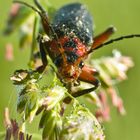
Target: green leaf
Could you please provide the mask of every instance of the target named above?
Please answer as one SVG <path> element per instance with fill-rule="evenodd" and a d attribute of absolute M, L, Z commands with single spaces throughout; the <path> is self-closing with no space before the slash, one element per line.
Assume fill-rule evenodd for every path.
<path fill-rule="evenodd" d="M 29 119 L 30 123 L 33 119 L 39 107 L 39 91 L 32 91 L 25 94 L 29 96 L 28 97 L 25 108 L 25 121 L 28 117 Z"/>
<path fill-rule="evenodd" d="M 43 127 L 43 132 L 42 137 L 43 135 L 43 140 L 49 140 L 47 139 L 54 140 L 58 139 L 58 138 L 62 129 L 62 119 L 60 115 L 60 109 L 61 109 L 59 104 L 57 104 L 54 109 L 48 111 L 46 110 L 44 111 L 40 122 L 40 127 Z"/>
<path fill-rule="evenodd" d="M 55 119 L 52 112 L 48 112 L 51 114 L 49 118 L 46 119 L 45 126 L 43 130 L 43 140 L 45 140 L 49 139 L 49 137 L 53 134 L 55 125 Z"/>
<path fill-rule="evenodd" d="M 21 113 L 24 111 L 26 103 L 28 98 L 27 95 L 22 95 L 18 97 L 17 106 L 17 110 L 20 114 Z"/>
<path fill-rule="evenodd" d="M 47 119 L 50 117 L 51 113 L 48 112 L 50 111 L 45 111 L 47 110 L 43 111 L 43 113 L 40 120 L 39 124 L 39 128 L 44 128 L 46 120 Z"/>

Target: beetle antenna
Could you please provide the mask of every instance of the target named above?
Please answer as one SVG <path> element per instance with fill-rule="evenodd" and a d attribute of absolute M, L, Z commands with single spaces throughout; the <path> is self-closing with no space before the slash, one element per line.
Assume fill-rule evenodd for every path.
<path fill-rule="evenodd" d="M 46 13 L 46 10 L 43 8 L 38 0 L 34 0 L 34 2 L 38 8 L 39 9 L 40 9 L 42 13 Z"/>
<path fill-rule="evenodd" d="M 33 6 L 25 2 L 18 0 L 14 0 L 13 3 L 17 3 L 22 4 L 30 8 L 36 12 L 40 15 L 41 15 L 41 12 L 38 10 Z"/>
<path fill-rule="evenodd" d="M 42 7 L 39 1 L 40 0 L 34 0 L 34 2 L 41 12 L 44 13 L 44 15 L 42 14 L 43 15 L 40 17 L 44 18 L 42 17 L 45 16 L 44 21 L 46 19 L 47 13 L 46 15 L 46 10 Z M 58 37 L 53 28 L 51 25 L 52 24 L 47 23 L 49 22 L 47 20 L 46 22 L 48 25 L 50 29 L 54 36 L 54 37 L 58 42 L 59 47 L 60 45 L 61 51 L 62 49 L 63 48 L 58 40 Z"/>
<path fill-rule="evenodd" d="M 59 40 L 58 37 L 50 23 L 48 21 L 48 17 L 47 13 L 43 7 L 41 5 L 38 0 L 34 0 L 34 2 L 38 8 L 39 10 L 36 9 L 36 8 L 29 4 L 25 2 L 18 0 L 14 0 L 13 3 L 19 3 L 24 5 L 30 8 L 38 13 L 42 19 L 43 21 L 44 19 L 46 23 L 49 27 L 51 31 L 54 36 L 55 39 L 58 43 L 60 53 L 64 53 L 64 49 L 63 48 L 61 44 L 58 40 Z M 66 61 L 65 59 L 66 59 L 64 54 L 63 55 L 63 60 Z"/>
<path fill-rule="evenodd" d="M 93 51 L 102 47 L 113 43 L 124 39 L 128 39 L 138 37 L 140 37 L 140 34 L 133 34 L 129 35 L 123 36 L 113 39 L 112 39 L 98 46 L 97 47 L 90 50 L 89 50 L 88 54 L 93 52 Z"/>
<path fill-rule="evenodd" d="M 43 20 L 45 20 L 49 27 L 51 31 L 54 36 L 54 37 L 58 44 L 60 53 L 61 53 L 64 55 L 61 56 L 63 56 L 63 60 L 66 61 L 66 58 L 64 54 L 63 53 L 64 53 L 64 50 L 60 42 L 59 41 L 58 37 L 53 28 L 51 25 L 52 24 L 48 24 L 50 23 L 46 20 L 47 15 L 46 11 L 41 5 L 39 1 L 40 0 L 34 0 L 34 2 L 39 9 L 42 13 L 41 17 L 42 17 Z M 43 17 L 44 16 L 46 17 Z"/>

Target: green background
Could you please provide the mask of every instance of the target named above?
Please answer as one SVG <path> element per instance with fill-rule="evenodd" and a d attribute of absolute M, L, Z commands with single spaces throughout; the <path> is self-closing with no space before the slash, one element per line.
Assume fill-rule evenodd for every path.
<path fill-rule="evenodd" d="M 108 46 L 99 50 L 94 53 L 94 57 L 96 58 L 100 57 L 104 55 L 110 55 L 113 49 L 114 48 L 120 50 L 123 54 L 131 56 L 134 59 L 135 67 L 130 70 L 128 74 L 128 80 L 118 85 L 119 91 L 123 99 L 125 108 L 127 112 L 126 116 L 120 116 L 113 107 L 111 113 L 111 121 L 104 124 L 104 129 L 106 136 L 106 140 L 136 140 L 140 139 L 140 95 L 140 38 L 135 39 L 125 40 Z M 122 35 L 136 33 L 140 33 L 140 0 L 84 0 L 78 1 L 84 3 L 88 6 L 90 11 L 94 18 L 95 26 L 95 35 L 101 32 L 110 25 L 114 25 L 117 29 L 116 33 L 113 37 L 121 36 Z M 0 131 L 4 131 L 3 120 L 3 115 L 4 109 L 7 105 L 10 109 L 10 112 L 13 117 L 17 117 L 16 108 L 16 92 L 15 88 L 9 78 L 15 69 L 23 69 L 27 68 L 27 64 L 29 56 L 29 47 L 22 51 L 18 49 L 18 37 L 16 32 L 11 36 L 6 37 L 2 36 L 2 32 L 0 32 Z M 4 28 L 5 23 L 12 1 L 8 0 L 3 1 L 1 0 L 0 5 L 0 31 Z M 10 62 L 6 61 L 4 56 L 5 52 L 5 43 L 10 42 L 14 43 L 14 61 Z M 69 1 L 71 0 L 50 0 L 54 7 L 59 7 L 67 3 L 71 2 L 75 2 L 75 0 Z M 37 125 L 38 124 L 34 123 L 33 127 L 29 129 L 33 132 L 37 130 Z M 32 1 L 27 0 L 32 4 Z"/>

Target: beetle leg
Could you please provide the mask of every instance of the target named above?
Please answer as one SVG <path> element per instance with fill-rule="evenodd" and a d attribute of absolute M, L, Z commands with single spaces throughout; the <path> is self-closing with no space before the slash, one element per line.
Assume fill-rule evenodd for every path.
<path fill-rule="evenodd" d="M 39 35 L 38 38 L 39 46 L 40 54 L 42 62 L 42 66 L 39 66 L 37 69 L 38 72 L 41 73 L 43 72 L 48 63 L 46 55 L 46 52 L 44 48 L 45 48 L 46 42 L 44 40 L 42 35 Z"/>
<path fill-rule="evenodd" d="M 82 73 L 80 75 L 78 80 L 86 82 L 91 84 L 95 86 L 87 89 L 79 90 L 73 93 L 72 94 L 73 97 L 78 97 L 89 93 L 95 90 L 99 87 L 100 83 L 98 79 L 95 78 L 95 76 L 97 76 L 99 74 L 98 71 L 90 67 L 86 66 L 85 65 L 82 69 Z M 69 103 L 71 100 L 71 98 L 70 97 L 66 97 L 64 100 L 65 103 Z"/>
<path fill-rule="evenodd" d="M 95 86 L 88 89 L 81 90 L 74 93 L 73 94 L 74 98 L 75 97 L 81 96 L 95 90 L 99 87 L 100 83 L 98 79 L 94 77 L 97 76 L 99 74 L 97 70 L 92 68 L 85 65 L 82 69 L 82 72 L 79 77 L 79 80 L 82 81 L 89 83 Z"/>
<path fill-rule="evenodd" d="M 114 27 L 109 27 L 109 28 L 105 30 L 105 31 L 94 38 L 94 40 L 93 44 L 91 48 L 92 50 L 98 48 L 98 46 L 99 46 L 105 42 L 116 30 Z"/>

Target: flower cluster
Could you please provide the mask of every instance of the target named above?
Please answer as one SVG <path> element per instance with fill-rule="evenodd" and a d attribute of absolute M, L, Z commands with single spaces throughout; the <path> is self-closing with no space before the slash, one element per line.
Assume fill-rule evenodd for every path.
<path fill-rule="evenodd" d="M 97 109 L 95 113 L 97 118 L 101 121 L 106 121 L 110 120 L 110 107 L 108 101 L 110 97 L 113 106 L 117 108 L 118 112 L 122 115 L 126 114 L 125 113 L 125 110 L 123 105 L 123 101 L 120 96 L 117 88 L 116 85 L 120 82 L 127 79 L 127 77 L 126 73 L 129 69 L 130 68 L 134 66 L 134 64 L 131 58 L 127 56 L 122 56 L 120 52 L 116 50 L 113 51 L 113 56 L 111 57 L 103 57 L 99 59 L 90 60 L 90 64 L 94 66 L 100 73 L 99 78 L 101 82 L 101 87 L 96 92 L 93 92 L 87 95 L 87 99 L 91 101 L 97 105 Z"/>

